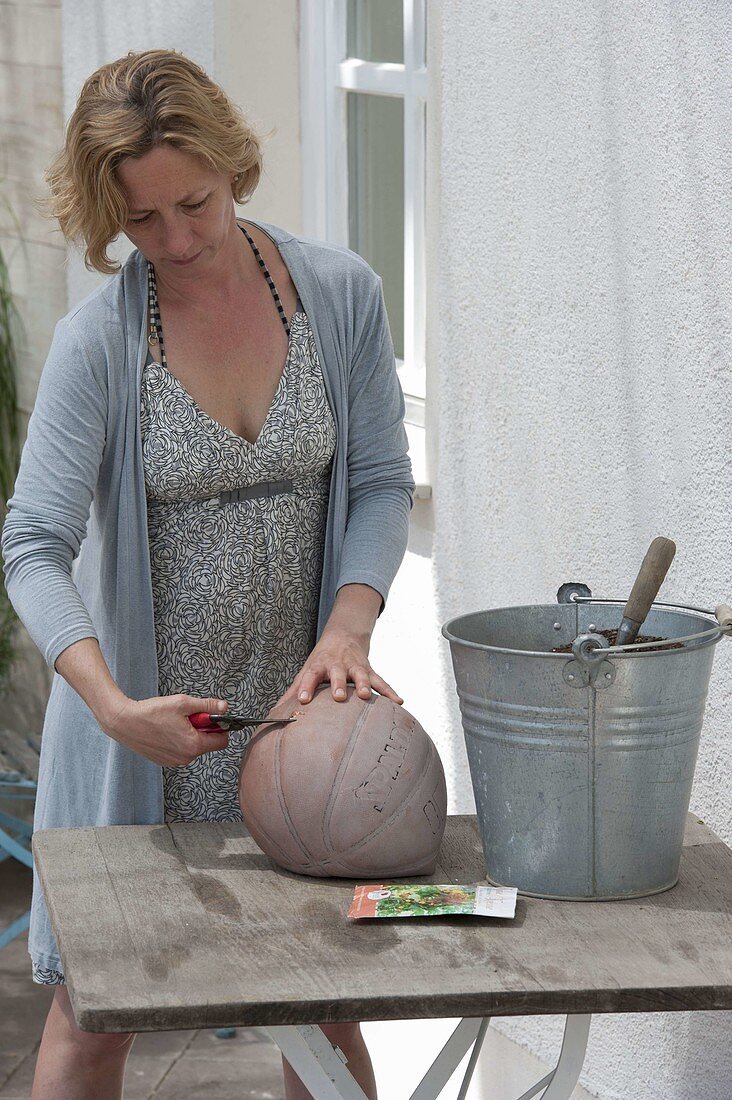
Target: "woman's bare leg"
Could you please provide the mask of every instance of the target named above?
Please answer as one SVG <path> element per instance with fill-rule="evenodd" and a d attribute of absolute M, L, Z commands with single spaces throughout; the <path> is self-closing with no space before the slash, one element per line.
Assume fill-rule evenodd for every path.
<path fill-rule="evenodd" d="M 84 1032 L 77 1028 L 66 986 L 57 986 L 48 1014 L 37 1058 L 31 1100 L 122 1100 L 123 1081 L 126 1061 L 136 1034 L 107 1034 Z"/>
<path fill-rule="evenodd" d="M 372 1064 L 358 1023 L 322 1024 L 322 1030 L 330 1042 L 342 1050 L 347 1059 L 347 1068 L 370 1100 L 377 1100 L 376 1084 Z M 286 1100 L 313 1100 L 311 1095 L 287 1061 L 283 1058 L 283 1064 Z"/>

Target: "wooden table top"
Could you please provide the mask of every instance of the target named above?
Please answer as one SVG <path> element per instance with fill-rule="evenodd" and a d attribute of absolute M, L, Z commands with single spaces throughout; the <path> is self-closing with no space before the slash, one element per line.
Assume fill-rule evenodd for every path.
<path fill-rule="evenodd" d="M 732 1009 L 732 852 L 711 830 L 689 814 L 679 884 L 669 892 L 645 898 L 612 902 L 559 902 L 519 897 L 514 920 L 466 917 L 347 921 L 353 881 L 307 879 L 276 869 L 239 824 L 185 824 L 44 830 L 33 835 L 33 849 L 60 948 L 76 1020 L 84 1030 L 112 1032 L 464 1016 Z M 414 881 L 470 883 L 483 880 L 485 872 L 475 817 L 450 817 L 435 876 Z"/>

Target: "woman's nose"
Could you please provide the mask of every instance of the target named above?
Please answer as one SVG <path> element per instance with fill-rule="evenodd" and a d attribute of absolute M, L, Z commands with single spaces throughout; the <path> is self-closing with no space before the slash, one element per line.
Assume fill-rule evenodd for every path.
<path fill-rule="evenodd" d="M 193 246 L 193 237 L 190 226 L 180 222 L 176 220 L 163 226 L 162 233 L 162 246 L 170 259 L 182 259 L 189 258 L 195 250 Z"/>

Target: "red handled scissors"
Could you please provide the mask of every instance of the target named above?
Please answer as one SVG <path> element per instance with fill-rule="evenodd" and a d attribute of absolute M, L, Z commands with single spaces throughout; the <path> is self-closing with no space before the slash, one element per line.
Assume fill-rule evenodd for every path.
<path fill-rule="evenodd" d="M 265 723 L 282 724 L 296 721 L 296 717 L 280 718 L 258 718 L 238 715 L 230 713 L 222 714 L 212 714 L 204 712 L 197 712 L 188 716 L 189 720 L 194 727 L 205 732 L 214 732 L 220 729 L 227 730 L 238 730 L 256 727 Z"/>

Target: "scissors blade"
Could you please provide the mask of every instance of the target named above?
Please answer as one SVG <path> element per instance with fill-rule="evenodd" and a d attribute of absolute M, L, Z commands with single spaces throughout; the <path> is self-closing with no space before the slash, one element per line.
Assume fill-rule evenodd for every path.
<path fill-rule="evenodd" d="M 258 726 L 266 723 L 281 724 L 297 721 L 295 717 L 283 718 L 268 718 L 244 716 L 224 714 L 209 714 L 208 717 L 213 724 L 226 727 L 235 730 Z"/>

